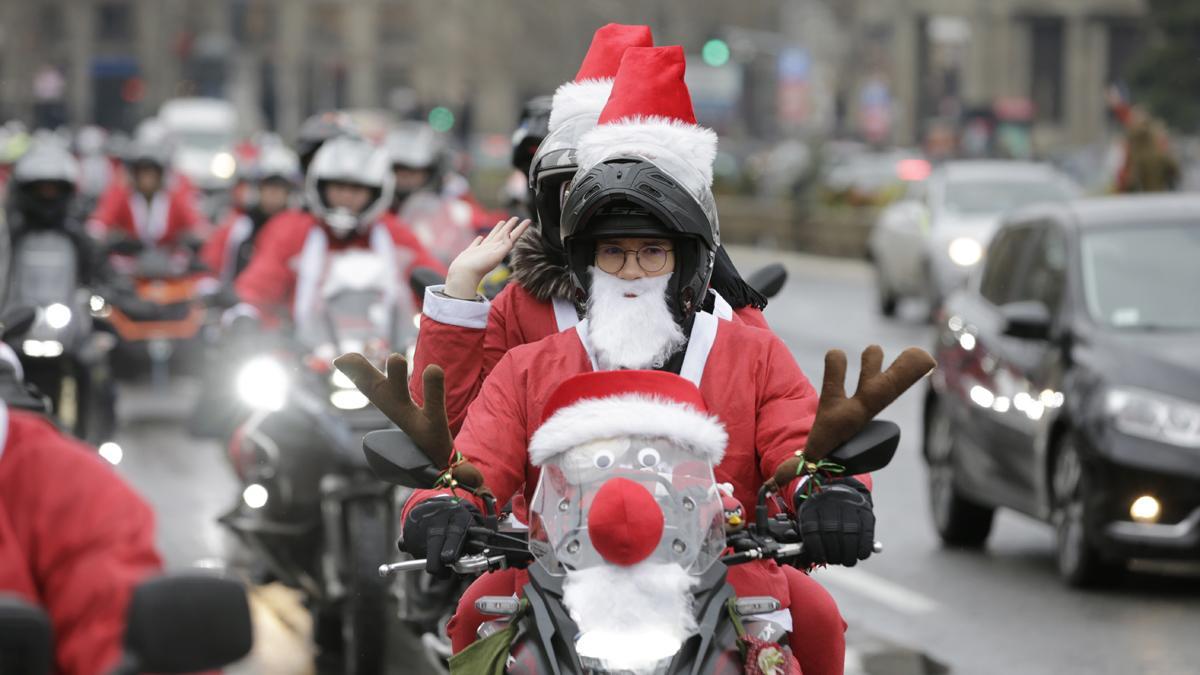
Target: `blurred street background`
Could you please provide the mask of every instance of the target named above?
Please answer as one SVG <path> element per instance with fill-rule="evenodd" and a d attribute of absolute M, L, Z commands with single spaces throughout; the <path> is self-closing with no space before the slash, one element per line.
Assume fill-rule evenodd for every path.
<path fill-rule="evenodd" d="M 204 217 L 216 225 L 238 208 L 239 186 L 266 146 L 293 146 L 306 119 L 341 110 L 366 138 L 381 143 L 402 122 L 419 121 L 444 140 L 446 172 L 465 178 L 473 203 L 490 214 L 516 212 L 526 195 L 525 180 L 511 165 L 513 133 L 525 102 L 571 79 L 597 26 L 610 22 L 650 24 L 657 44 L 683 44 L 697 120 L 720 134 L 714 189 L 723 238 L 744 273 L 776 262 L 788 269 L 789 281 L 764 314 L 811 380 L 820 381 L 824 351 L 837 347 L 852 355 L 877 342 L 890 359 L 906 346 L 975 348 L 975 322 L 947 308 L 989 263 L 988 247 L 1008 213 L 1043 198 L 1054 203 L 1136 192 L 1198 193 L 1166 208 L 1195 233 L 1200 205 L 1200 2 L 1185 0 L 594 0 L 587 2 L 418 0 L 0 0 L 0 185 L 37 138 L 54 137 L 78 155 L 106 156 L 119 174 L 121 154 L 131 141 L 168 140 L 174 153 L 169 167 L 194 185 Z M 876 476 L 875 505 L 884 552 L 855 567 L 817 570 L 850 624 L 847 673 L 1195 673 L 1200 665 L 1200 450 L 1200 322 L 1169 328 L 1184 341 L 1183 389 L 1169 391 L 1182 436 L 1151 439 L 1189 454 L 1165 473 L 1193 483 L 1178 492 L 1142 490 L 1157 499 L 1152 516 L 1115 497 L 1113 511 L 1122 524 L 1180 528 L 1183 553 L 1121 556 L 1129 571 L 1117 584 L 1063 584 L 1059 509 L 1017 509 L 1000 498 L 994 524 L 975 545 L 959 546 L 932 511 L 926 385 L 900 399 L 885 415 L 905 432 L 895 463 Z M 117 468 L 156 508 L 159 545 L 171 569 L 254 567 L 217 518 L 248 496 L 222 441 L 195 438 L 188 426 L 208 381 L 203 368 L 122 373 L 116 407 Z M 295 594 L 275 584 L 255 589 L 257 651 L 235 673 L 312 673 L 311 619 Z M 1200 286 L 1167 285 L 1160 296 L 1179 297 L 1178 317 L 1196 317 Z M 1096 328 L 1138 329 L 1137 313 L 1120 306 L 1103 318 L 1091 303 Z M 396 646 L 404 672 L 431 672 L 410 636 Z M 1026 445 L 1040 448 L 1058 433 L 1049 416 Z M 110 183 L 102 177 L 78 190 L 93 205 Z M 988 415 L 1011 411 L 986 389 Z M 1049 302 L 1045 325 L 1060 312 Z M 1137 347 L 1149 356 L 1167 348 Z"/>

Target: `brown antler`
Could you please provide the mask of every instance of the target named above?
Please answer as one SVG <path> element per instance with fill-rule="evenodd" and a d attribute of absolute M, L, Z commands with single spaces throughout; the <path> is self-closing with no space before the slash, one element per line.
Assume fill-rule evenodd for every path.
<path fill-rule="evenodd" d="M 454 480 L 473 491 L 483 487 L 483 477 L 477 468 L 465 461 L 453 461 L 453 438 L 448 425 L 445 403 L 444 372 L 439 366 L 429 365 L 423 374 L 425 406 L 417 406 L 410 397 L 408 386 L 408 365 L 404 357 L 394 353 L 388 358 L 386 375 L 378 370 L 361 354 L 349 353 L 335 359 L 334 363 L 376 407 L 410 437 L 422 452 L 437 466 L 449 469 Z"/>
<path fill-rule="evenodd" d="M 774 479 L 776 485 L 782 486 L 795 477 L 801 461 L 815 462 L 826 457 L 829 453 L 863 429 L 874 417 L 935 367 L 936 363 L 932 356 L 920 348 L 911 347 L 903 351 L 887 370 L 881 373 L 883 350 L 877 345 L 871 345 L 863 351 L 858 385 L 853 397 L 847 398 L 844 385 L 847 362 L 845 353 L 840 350 L 831 350 L 826 354 L 824 378 L 817 412 L 802 458 L 798 455 L 785 461 L 777 468 Z"/>

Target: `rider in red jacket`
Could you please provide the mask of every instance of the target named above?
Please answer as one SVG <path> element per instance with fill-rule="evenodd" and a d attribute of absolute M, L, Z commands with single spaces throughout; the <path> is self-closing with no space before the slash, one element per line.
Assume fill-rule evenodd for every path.
<path fill-rule="evenodd" d="M 271 146 L 263 149 L 252 165 L 248 178 L 253 181 L 254 195 L 252 202 L 243 209 L 235 211 L 208 239 L 200 253 L 201 259 L 215 277 L 224 284 L 230 284 L 244 270 L 252 256 L 258 236 L 267 222 L 287 208 L 294 190 L 299 186 L 301 179 L 298 159 L 295 153 L 283 146 Z"/>
<path fill-rule="evenodd" d="M 346 136 L 326 141 L 315 155 L 306 178 L 306 199 L 309 211 L 291 210 L 280 214 L 266 224 L 248 266 L 235 282 L 236 293 L 243 303 L 238 309 L 269 320 L 274 317 L 292 317 L 300 305 L 310 302 L 324 271 L 328 252 L 353 248 L 369 249 L 394 260 L 397 274 L 406 285 L 414 267 L 427 267 L 443 273 L 445 268 L 428 253 L 400 221 L 385 211 L 392 198 L 392 176 L 386 154 L 362 139 Z"/>
<path fill-rule="evenodd" d="M 137 239 L 150 246 L 170 247 L 183 243 L 186 239 L 203 237 L 209 225 L 195 205 L 195 192 L 188 182 L 177 180 L 169 184 L 167 179 L 169 160 L 161 148 L 135 141 L 128 150 L 125 160 L 130 176 L 129 181 L 114 181 L 101 197 L 87 224 L 88 232 L 98 239 L 104 239 L 115 234 Z"/>
<path fill-rule="evenodd" d="M 598 125 L 581 138 L 572 190 L 564 203 L 561 232 L 572 287 L 586 307 L 584 320 L 570 329 L 508 351 L 486 379 L 453 443 L 454 450 L 476 467 L 499 504 L 522 493 L 528 500 L 538 483 L 539 469 L 528 448 L 553 391 L 570 376 L 599 370 L 648 369 L 671 371 L 695 383 L 709 411 L 718 418 L 728 434 L 728 444 L 715 472 L 718 481 L 731 483 L 742 504 L 755 504 L 757 489 L 783 462 L 805 448 L 819 398 L 781 340 L 771 332 L 703 311 L 720 237 L 711 190 L 716 134 L 697 125 L 683 80 L 684 60 L 682 48 L 632 48 L 627 51 Z M 740 595 L 772 595 L 780 601 L 792 648 L 806 673 L 840 673 L 843 667 L 845 625 L 827 591 L 798 569 L 762 562 L 731 568 L 728 578 Z M 874 518 L 868 487 L 856 477 L 829 480 L 827 488 L 797 504 L 796 480 L 783 491 L 804 532 L 814 532 L 808 563 L 854 564 L 872 553 Z M 434 573 L 458 557 L 476 512 L 470 496 L 454 502 L 437 491 L 418 491 L 405 503 L 403 545 Z M 466 593 L 448 630 L 456 650 L 471 642 L 479 616 L 470 608 L 479 595 L 513 593 L 520 578 L 509 570 L 482 576 Z M 377 390 L 368 379 L 372 366 L 352 357 L 347 374 L 365 391 Z"/>
<path fill-rule="evenodd" d="M 154 544 L 154 513 L 91 449 L 57 431 L 46 419 L 33 413 L 9 408 L 0 402 L 0 593 L 14 593 L 48 611 L 54 630 L 56 672 L 68 675 L 107 673 L 121 657 L 126 608 L 134 585 L 161 570 L 162 563 Z"/>
<path fill-rule="evenodd" d="M 476 241 L 451 263 L 446 285 L 427 290 L 413 370 L 421 373 L 430 363 L 440 365 L 447 373 L 446 403 L 452 431 L 457 431 L 485 379 L 503 355 L 516 346 L 530 343 L 575 326 L 580 317 L 559 234 L 560 200 L 565 186 L 576 171 L 575 150 L 580 136 L 594 125 L 609 96 L 622 56 L 627 48 L 652 46 L 650 27 L 610 24 L 598 29 L 575 80 L 560 86 L 553 99 L 548 132 L 531 161 L 530 186 L 540 227 L 531 229 L 528 222 L 518 225 L 515 219 L 496 227 L 485 239 Z M 767 301 L 741 279 L 724 249 L 718 246 L 711 292 L 704 305 L 720 318 L 739 321 L 759 328 L 768 328 L 761 311 Z M 476 295 L 476 289 L 483 277 L 511 253 L 512 280 L 491 303 Z M 412 394 L 417 401 L 424 400 L 420 377 L 411 379 Z"/>

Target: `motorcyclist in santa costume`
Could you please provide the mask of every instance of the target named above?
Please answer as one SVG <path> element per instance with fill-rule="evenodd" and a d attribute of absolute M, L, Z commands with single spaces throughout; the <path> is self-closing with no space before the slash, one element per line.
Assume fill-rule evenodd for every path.
<path fill-rule="evenodd" d="M 66 675 L 90 675 L 109 672 L 121 658 L 126 611 L 134 585 L 161 570 L 162 563 L 154 544 L 155 529 L 153 511 L 92 449 L 60 433 L 45 417 L 32 412 L 16 409 L 0 401 L 0 594 L 13 593 L 47 611 L 54 629 L 55 671 Z"/>
<path fill-rule="evenodd" d="M 266 223 L 248 267 L 235 280 L 235 291 L 242 302 L 232 310 L 234 317 L 251 317 L 269 322 L 279 318 L 293 318 L 296 310 L 307 306 L 314 298 L 329 252 L 355 248 L 368 249 L 395 261 L 397 273 L 406 283 L 415 267 L 426 267 L 440 271 L 444 269 L 400 222 L 385 213 L 392 196 L 392 174 L 386 153 L 363 139 L 351 136 L 341 136 L 325 142 L 314 156 L 305 180 L 306 213 L 289 212 Z"/>
<path fill-rule="evenodd" d="M 229 286 L 246 267 L 251 259 L 256 241 L 264 226 L 271 218 L 287 209 L 293 193 L 300 186 L 301 180 L 299 161 L 295 153 L 280 144 L 263 148 L 251 167 L 248 177 L 254 189 L 251 203 L 243 210 L 235 211 L 212 235 L 201 250 L 201 259 L 222 285 Z"/>
<path fill-rule="evenodd" d="M 698 385 L 706 405 L 728 431 L 729 444 L 715 474 L 718 481 L 732 483 L 735 497 L 744 504 L 755 504 L 757 489 L 783 462 L 805 447 L 819 398 L 782 341 L 771 332 L 699 311 L 710 282 L 720 234 L 710 184 L 717 140 L 713 131 L 697 126 L 684 79 L 684 55 L 681 47 L 627 49 L 598 125 L 581 138 L 578 149 L 579 168 L 564 205 L 561 232 L 573 287 L 588 309 L 577 326 L 506 352 L 486 379 L 453 443 L 455 451 L 477 468 L 499 504 L 521 491 L 529 499 L 540 470 L 530 461 L 529 444 L 553 390 L 570 376 L 595 370 L 658 369 L 676 373 Z M 792 649 L 808 675 L 843 672 L 845 624 L 831 596 L 801 570 L 762 562 L 730 568 L 728 578 L 739 595 L 771 595 L 780 599 Z M 852 565 L 872 553 L 874 518 L 869 490 L 858 478 L 835 478 L 823 491 L 802 500 L 794 481 L 782 491 L 807 535 L 808 562 Z M 403 512 L 403 543 L 408 552 L 427 559 L 430 573 L 440 573 L 462 553 L 467 528 L 482 521 L 472 498 L 455 500 L 443 491 L 417 491 Z M 456 652 L 470 643 L 483 616 L 473 607 L 479 596 L 519 593 L 523 573 L 510 570 L 483 575 L 467 590 L 448 629 Z M 358 355 L 348 355 L 335 362 L 365 392 L 403 389 L 404 372 L 392 372 L 390 382 Z M 440 402 L 440 386 L 434 385 L 433 406 Z M 450 433 L 444 425 L 438 433 L 448 442 Z"/>
<path fill-rule="evenodd" d="M 458 432 L 469 406 L 481 390 L 483 382 L 505 353 L 516 346 L 531 343 L 577 325 L 582 304 L 571 281 L 559 231 L 560 200 L 576 169 L 575 149 L 582 134 L 593 128 L 610 94 L 622 56 L 628 48 L 653 46 L 649 26 L 609 24 L 598 29 L 575 79 L 559 87 L 553 98 L 548 133 L 533 159 L 529 178 L 539 225 L 531 230 L 529 221 L 508 220 L 474 243 L 450 264 L 446 285 L 427 289 L 413 372 L 422 372 L 429 364 L 437 364 L 447 371 L 446 405 L 452 431 Z M 761 312 L 767 300 L 743 281 L 722 247 L 718 245 L 711 285 L 714 292 L 700 303 L 717 316 L 767 328 Z M 480 280 L 511 252 L 512 280 L 490 303 L 476 293 Z M 414 399 L 423 400 L 422 378 L 413 378 L 411 388 Z"/>
<path fill-rule="evenodd" d="M 129 175 L 129 181 L 116 181 L 105 191 L 87 222 L 87 230 L 94 238 L 102 239 L 121 236 L 136 239 L 151 247 L 171 247 L 199 242 L 210 226 L 197 208 L 194 189 L 184 181 L 168 175 L 170 161 L 167 149 L 161 145 L 151 145 L 145 141 L 136 141 L 127 148 L 124 158 Z"/>

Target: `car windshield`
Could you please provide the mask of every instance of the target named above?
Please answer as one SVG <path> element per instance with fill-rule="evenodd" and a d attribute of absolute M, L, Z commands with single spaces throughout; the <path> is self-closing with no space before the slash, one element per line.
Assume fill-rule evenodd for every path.
<path fill-rule="evenodd" d="M 1063 201 L 1072 198 L 1070 190 L 1060 181 L 1048 176 L 1043 175 L 1041 180 L 961 180 L 948 182 L 945 191 L 945 206 L 948 211 L 964 214 L 1000 214 L 1012 208 L 1029 204 L 1046 201 Z"/>
<path fill-rule="evenodd" d="M 194 131 L 177 131 L 177 139 L 181 147 L 211 151 L 218 151 L 229 147 L 232 142 L 231 136 L 226 133 L 214 131 Z"/>
<path fill-rule="evenodd" d="M 1086 232 L 1081 242 L 1083 285 L 1089 311 L 1096 321 L 1113 327 L 1148 330 L 1159 329 L 1200 329 L 1200 301 L 1194 292 L 1200 285 L 1200 222 L 1186 224 Z"/>

